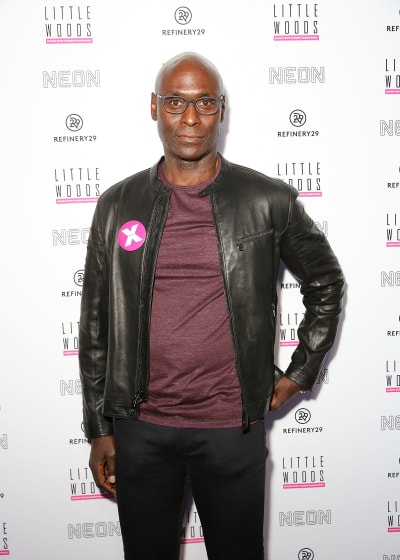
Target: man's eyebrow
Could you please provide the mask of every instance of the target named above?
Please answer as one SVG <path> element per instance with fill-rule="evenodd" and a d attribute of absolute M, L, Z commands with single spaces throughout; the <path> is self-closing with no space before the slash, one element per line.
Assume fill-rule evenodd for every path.
<path fill-rule="evenodd" d="M 197 96 L 193 97 L 190 97 L 190 99 L 194 99 L 204 97 L 213 97 L 213 95 L 208 92 L 203 92 L 201 93 L 195 95 Z M 174 92 L 165 94 L 163 94 L 168 96 L 183 97 L 187 97 L 181 93 L 183 92 Z"/>

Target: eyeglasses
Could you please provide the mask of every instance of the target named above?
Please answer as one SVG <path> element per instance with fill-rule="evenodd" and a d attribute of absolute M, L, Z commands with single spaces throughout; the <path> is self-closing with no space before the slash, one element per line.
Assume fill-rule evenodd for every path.
<path fill-rule="evenodd" d="M 162 96 L 157 94 L 157 97 L 161 99 L 166 112 L 173 114 L 181 114 L 186 111 L 190 103 L 193 104 L 197 113 L 204 115 L 213 115 L 217 113 L 223 99 L 223 95 L 217 98 L 208 97 L 192 98 L 192 99 L 179 96 Z"/>

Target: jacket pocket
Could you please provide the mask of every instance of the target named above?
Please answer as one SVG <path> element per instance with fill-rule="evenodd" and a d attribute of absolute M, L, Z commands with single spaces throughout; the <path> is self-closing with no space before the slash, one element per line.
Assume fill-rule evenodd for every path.
<path fill-rule="evenodd" d="M 242 252 L 245 248 L 246 244 L 257 241 L 258 240 L 272 235 L 274 230 L 271 230 L 267 231 L 259 232 L 238 238 L 235 242 L 237 248 Z"/>

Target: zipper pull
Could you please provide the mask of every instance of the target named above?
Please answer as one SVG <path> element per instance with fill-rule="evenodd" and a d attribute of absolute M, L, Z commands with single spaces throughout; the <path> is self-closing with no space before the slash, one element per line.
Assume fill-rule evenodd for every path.
<path fill-rule="evenodd" d="M 138 390 L 135 395 L 130 412 L 133 414 L 139 415 L 140 411 L 140 405 L 143 401 L 143 392 L 140 390 Z"/>

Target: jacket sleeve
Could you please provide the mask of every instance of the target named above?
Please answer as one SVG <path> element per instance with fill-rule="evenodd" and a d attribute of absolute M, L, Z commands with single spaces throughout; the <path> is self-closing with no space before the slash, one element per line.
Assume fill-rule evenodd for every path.
<path fill-rule="evenodd" d="M 82 294 L 79 333 L 79 359 L 83 401 L 83 428 L 87 437 L 98 437 L 113 434 L 112 419 L 103 416 L 102 412 L 107 363 L 108 343 L 108 296 L 109 290 L 107 248 L 101 229 L 99 204 L 95 211 L 88 242 L 83 289 Z"/>
<path fill-rule="evenodd" d="M 286 230 L 282 237 L 281 250 L 281 258 L 288 268 L 301 282 L 301 291 L 305 308 L 305 315 L 298 329 L 299 344 L 293 353 L 291 362 L 286 372 L 287 376 L 306 389 L 312 388 L 320 371 L 326 354 L 333 344 L 335 338 L 342 305 L 344 280 L 341 268 L 325 236 L 306 213 L 301 203 L 296 199 L 292 206 Z"/>

